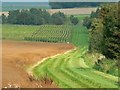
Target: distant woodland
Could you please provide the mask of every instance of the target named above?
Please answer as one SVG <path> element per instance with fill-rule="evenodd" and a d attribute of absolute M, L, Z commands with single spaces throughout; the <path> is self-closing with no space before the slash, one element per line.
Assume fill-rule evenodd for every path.
<path fill-rule="evenodd" d="M 101 2 L 51 2 L 49 3 L 52 9 L 56 9 L 65 8 L 72 8 L 85 7 L 97 7 L 101 5 L 103 3 Z"/>

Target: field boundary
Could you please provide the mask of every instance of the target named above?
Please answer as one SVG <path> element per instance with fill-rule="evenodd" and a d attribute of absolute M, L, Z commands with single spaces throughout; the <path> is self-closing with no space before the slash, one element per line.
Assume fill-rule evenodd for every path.
<path fill-rule="evenodd" d="M 43 63 L 50 58 L 53 58 L 61 55 L 66 54 L 72 51 L 77 49 L 76 46 L 75 48 L 65 52 L 60 54 L 58 54 L 44 58 L 36 63 L 36 64 L 33 65 L 28 68 L 27 71 L 28 74 L 33 76 L 32 70 L 34 70 L 32 69 Z"/>

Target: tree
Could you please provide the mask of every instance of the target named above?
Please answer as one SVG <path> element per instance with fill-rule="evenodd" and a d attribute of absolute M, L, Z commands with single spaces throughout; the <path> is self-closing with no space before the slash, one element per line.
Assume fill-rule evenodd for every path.
<path fill-rule="evenodd" d="M 101 6 L 101 9 L 97 12 L 99 16 L 98 15 L 96 19 L 95 17 L 92 21 L 92 23 L 90 27 L 91 28 L 90 37 L 91 35 L 90 40 L 90 46 L 89 46 L 91 51 L 99 51 L 107 57 L 113 59 L 113 58 L 120 59 L 120 25 L 118 21 L 119 21 L 118 12 L 119 9 L 118 8 L 117 4 L 115 3 L 111 4 L 109 4 Z"/>
<path fill-rule="evenodd" d="M 57 25 L 61 25 L 65 23 L 66 19 L 66 15 L 65 17 L 64 13 L 58 12 L 53 14 L 52 15 L 52 23 Z"/>
<path fill-rule="evenodd" d="M 96 52 L 100 52 L 101 54 L 102 50 L 103 46 L 102 48 L 103 36 L 103 25 L 101 20 L 96 18 L 94 19 L 93 20 L 91 24 L 91 27 L 89 31 L 90 31 L 90 39 L 89 46 L 89 50 L 93 52 L 95 51 Z"/>
<path fill-rule="evenodd" d="M 104 47 L 103 54 L 107 56 L 105 57 L 114 58 L 119 58 L 120 60 L 120 24 L 118 23 L 119 19 L 118 14 L 119 16 L 118 12 L 119 8 L 118 10 L 118 5 L 116 4 L 111 4 L 102 6 L 100 13 L 101 14 L 100 16 L 102 17 L 100 17 L 103 21 L 104 28 L 103 29 L 104 33 L 103 31 L 103 35 L 104 45 L 103 43 Z"/>
<path fill-rule="evenodd" d="M 88 17 L 85 17 L 83 20 L 83 26 L 87 27 L 87 29 L 91 29 L 90 28 L 92 22 L 92 19 Z"/>
<path fill-rule="evenodd" d="M 20 13 L 20 11 L 18 10 L 12 10 L 14 11 L 9 11 L 8 22 L 8 23 L 15 24 L 17 23 L 17 17 Z"/>
<path fill-rule="evenodd" d="M 101 9 L 97 8 L 96 12 L 91 12 L 90 17 L 85 17 L 83 21 L 83 25 L 86 27 L 88 28 L 86 29 L 90 29 L 92 22 L 94 18 L 99 18 L 99 14 L 100 10 Z"/>
<path fill-rule="evenodd" d="M 9 15 L 7 19 L 8 23 L 13 24 L 28 25 L 39 25 L 48 24 L 63 25 L 66 21 L 67 19 L 64 13 L 59 12 L 52 14 L 54 15 L 50 15 L 50 13 L 45 10 L 33 8 L 29 9 L 31 10 L 24 10 L 26 9 L 18 10 L 9 11 Z"/>
<path fill-rule="evenodd" d="M 21 10 L 21 11 L 17 16 L 16 20 L 17 20 L 16 24 L 18 24 L 29 25 L 31 21 L 29 20 L 31 19 L 30 14 L 28 10 Z"/>
<path fill-rule="evenodd" d="M 50 2 L 49 4 L 51 5 L 52 9 L 57 9 L 66 8 L 70 8 L 83 7 L 96 7 L 101 5 L 101 2 Z"/>
<path fill-rule="evenodd" d="M 7 23 L 7 18 L 3 13 L 1 17 L 2 19 L 2 23 Z"/>
<path fill-rule="evenodd" d="M 40 14 L 43 19 L 44 19 L 44 23 L 49 24 L 51 23 L 51 17 L 50 13 L 45 10 L 43 10 L 41 14 Z"/>
<path fill-rule="evenodd" d="M 72 14 L 70 17 L 70 20 L 73 25 L 77 25 L 79 23 L 79 19 L 78 18 L 73 16 Z"/>

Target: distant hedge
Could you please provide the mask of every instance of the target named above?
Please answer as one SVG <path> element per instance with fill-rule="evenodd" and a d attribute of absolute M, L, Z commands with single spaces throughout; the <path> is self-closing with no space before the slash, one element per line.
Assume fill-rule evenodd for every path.
<path fill-rule="evenodd" d="M 103 3 L 101 2 L 51 2 L 48 4 L 52 7 L 51 8 L 55 9 L 66 8 L 70 8 L 83 7 L 96 7 L 101 5 Z"/>

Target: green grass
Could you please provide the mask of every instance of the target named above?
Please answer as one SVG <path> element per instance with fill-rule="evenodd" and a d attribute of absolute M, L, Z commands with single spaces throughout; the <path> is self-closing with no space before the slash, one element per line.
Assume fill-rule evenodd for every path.
<path fill-rule="evenodd" d="M 65 43 L 69 42 L 74 44 L 75 46 L 79 46 L 88 45 L 88 32 L 86 28 L 82 26 L 78 26 L 77 24 L 77 26 L 61 25 L 60 26 L 54 25 L 43 25 L 39 26 L 29 25 L 17 25 L 3 24 L 2 37 L 3 40 L 14 40 L 25 41 L 29 41 L 46 42 L 54 42 L 54 43 L 58 42 Z M 82 39 L 82 43 L 81 41 Z"/>
<path fill-rule="evenodd" d="M 25 40 L 34 41 L 51 42 L 69 42 L 70 40 L 71 35 L 71 31 L 70 26 L 64 25 L 60 26 L 52 25 L 43 25 L 45 26 L 40 26 L 38 30 L 32 33 L 32 34 L 25 37 Z"/>
<path fill-rule="evenodd" d="M 80 20 L 82 20 L 86 17 L 89 17 L 91 15 L 87 14 L 79 14 L 81 15 L 77 14 L 79 15 L 73 15 L 76 17 Z M 68 18 L 70 18 L 70 15 L 67 15 Z"/>
<path fill-rule="evenodd" d="M 117 88 L 118 77 L 112 76 L 109 75 L 95 70 L 86 65 L 84 61 L 85 60 L 81 60 L 82 55 L 87 51 L 87 48 L 83 48 L 81 49 L 79 48 L 75 50 L 66 54 L 52 58 L 48 60 L 47 60 L 33 69 L 32 71 L 35 77 L 43 77 L 41 76 L 44 74 L 40 74 L 41 71 L 53 80 L 59 87 L 64 88 L 95 88 Z M 82 64 L 80 64 L 84 62 L 85 65 Z M 44 65 L 44 68 L 41 66 Z M 95 73 L 98 72 L 100 73 Z M 100 74 L 102 73 L 102 75 Z M 47 63 L 48 62 L 50 63 Z M 40 79 L 42 78 L 39 78 Z"/>
<path fill-rule="evenodd" d="M 39 26 L 29 26 L 25 25 L 27 26 L 23 25 L 14 25 L 6 24 L 4 25 L 3 23 L 2 28 L 2 39 L 5 40 L 16 40 L 23 41 L 25 36 L 28 35 L 30 35 L 34 32 L 39 29 Z"/>
<path fill-rule="evenodd" d="M 117 88 L 118 86 L 117 81 L 118 83 L 118 77 L 113 76 L 96 70 L 91 67 L 87 62 L 89 61 L 87 57 L 85 58 L 82 57 L 86 54 L 86 53 L 88 50 L 88 41 L 89 41 L 87 29 L 82 26 L 72 26 L 72 35 L 71 39 L 74 44 L 75 45 L 79 47 L 75 50 L 72 50 L 72 51 L 66 54 L 63 54 L 59 56 L 57 56 L 48 60 L 47 60 L 41 64 L 32 69 L 32 72 L 35 78 L 39 79 L 43 79 L 41 78 L 45 76 L 43 75 L 48 75 L 46 76 L 50 78 L 61 88 Z M 44 64 L 44 68 L 43 66 Z"/>
<path fill-rule="evenodd" d="M 83 20 L 86 16 L 87 17 L 91 16 L 88 14 L 85 14 L 81 15 L 75 15 L 75 18 L 76 16 L 79 20 Z"/>
<path fill-rule="evenodd" d="M 78 26 L 72 26 L 72 30 L 71 41 L 75 46 L 81 46 L 79 47 L 88 46 L 89 39 L 88 32 L 88 31 L 84 26 L 80 25 L 82 26 L 76 25 Z"/>
<path fill-rule="evenodd" d="M 52 41 L 50 42 L 55 41 L 60 41 L 67 42 L 69 40 L 71 33 L 70 27 L 64 26 L 63 24 L 63 26 L 47 25 L 38 26 L 30 25 L 16 25 L 4 24 L 6 25 L 2 25 L 2 33 L 3 37 L 2 37 L 3 39 L 12 40 L 21 40 L 36 41 L 47 41 L 45 42 L 49 41 L 47 42 Z"/>

